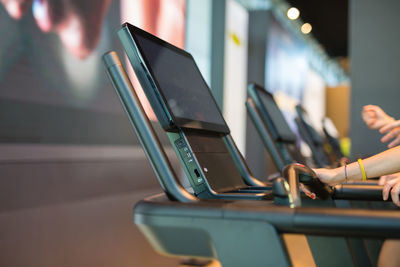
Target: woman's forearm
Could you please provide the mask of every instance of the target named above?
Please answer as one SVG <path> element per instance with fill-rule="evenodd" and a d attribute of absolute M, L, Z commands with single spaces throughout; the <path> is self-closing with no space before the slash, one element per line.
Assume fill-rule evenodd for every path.
<path fill-rule="evenodd" d="M 363 159 L 363 163 L 365 171 L 367 178 L 371 178 L 393 173 L 400 171 L 400 146 L 390 149 L 365 159 Z M 347 165 L 346 169 L 347 175 L 347 180 L 359 180 L 363 178 L 362 174 L 361 169 L 357 161 Z M 338 169 L 338 174 L 344 181 L 346 176 L 346 175 L 344 166 Z"/>

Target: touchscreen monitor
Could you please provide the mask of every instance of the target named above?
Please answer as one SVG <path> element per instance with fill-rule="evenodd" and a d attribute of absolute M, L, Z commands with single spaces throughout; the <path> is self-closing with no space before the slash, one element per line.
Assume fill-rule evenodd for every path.
<path fill-rule="evenodd" d="M 174 126 L 214 131 L 225 133 L 229 133 L 229 129 L 225 122 L 219 109 L 191 54 L 168 43 L 136 27 L 129 24 L 125 24 L 134 40 L 137 51 L 143 61 L 141 65 L 144 70 L 149 75 L 148 78 L 153 80 L 155 84 L 151 90 L 158 90 L 157 96 L 161 98 L 161 102 L 165 105 Z"/>
<path fill-rule="evenodd" d="M 308 114 L 306 110 L 299 104 L 296 107 L 296 111 L 299 117 L 303 122 L 305 127 L 313 142 L 317 145 L 322 145 L 324 141 L 320 134 L 316 131 Z"/>
<path fill-rule="evenodd" d="M 268 93 L 262 88 L 256 88 L 261 101 L 273 124 L 278 135 L 277 138 L 283 140 L 283 141 L 294 142 L 296 141 L 296 136 L 290 128 L 286 120 L 278 106 L 273 98 L 272 94 Z"/>

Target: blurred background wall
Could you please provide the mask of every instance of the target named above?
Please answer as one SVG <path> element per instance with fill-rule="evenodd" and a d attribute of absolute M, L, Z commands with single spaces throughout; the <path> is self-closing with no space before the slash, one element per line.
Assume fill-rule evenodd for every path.
<path fill-rule="evenodd" d="M 160 256 L 153 250 L 132 222 L 134 203 L 145 197 L 162 191 L 143 152 L 101 63 L 101 55 L 109 50 L 116 50 L 123 59 L 121 46 L 115 32 L 125 20 L 138 25 L 183 47 L 185 32 L 185 1 L 77 1 L 10 1 L 0 6 L 0 136 L 0 266 L 177 266 L 178 260 Z M 177 167 L 177 160 L 171 149 L 167 147 L 167 152 L 171 157 L 173 165 Z M 171 31 L 163 27 L 173 29 L 175 35 L 171 36 Z M 165 145 L 166 139 L 162 136 Z"/>
<path fill-rule="evenodd" d="M 379 142 L 381 135 L 376 131 L 372 131 L 367 128 L 362 121 L 360 116 L 360 112 L 363 105 L 372 104 L 379 105 L 390 115 L 399 119 L 400 111 L 400 106 L 398 102 L 399 95 L 400 53 L 398 46 L 400 39 L 400 33 L 398 29 L 399 20 L 398 11 L 400 7 L 400 2 L 393 0 L 378 2 L 371 0 L 352 0 L 350 3 L 350 43 L 351 83 L 352 89 L 351 93 L 350 116 L 350 135 L 352 142 L 352 146 L 353 156 L 369 155 L 384 150 L 387 146 Z"/>

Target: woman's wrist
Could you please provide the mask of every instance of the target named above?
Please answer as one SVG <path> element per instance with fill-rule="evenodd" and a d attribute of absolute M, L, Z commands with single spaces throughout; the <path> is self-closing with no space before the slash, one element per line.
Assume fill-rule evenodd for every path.
<path fill-rule="evenodd" d="M 345 181 L 346 179 L 346 172 L 344 166 L 341 167 L 339 167 L 331 170 L 335 173 L 334 174 L 331 179 L 331 182 L 334 184 L 341 183 Z"/>

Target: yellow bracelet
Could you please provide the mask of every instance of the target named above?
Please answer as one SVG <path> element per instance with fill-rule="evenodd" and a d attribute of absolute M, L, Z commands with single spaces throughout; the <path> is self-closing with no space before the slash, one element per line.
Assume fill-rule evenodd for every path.
<path fill-rule="evenodd" d="M 367 177 L 366 174 L 363 164 L 362 159 L 359 159 L 357 160 L 361 170 L 363 178 L 363 181 L 366 181 Z"/>

